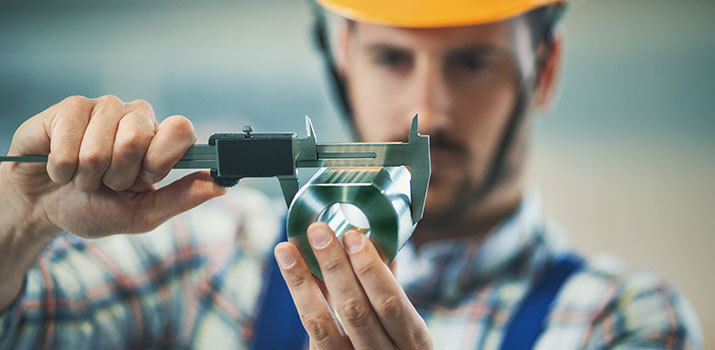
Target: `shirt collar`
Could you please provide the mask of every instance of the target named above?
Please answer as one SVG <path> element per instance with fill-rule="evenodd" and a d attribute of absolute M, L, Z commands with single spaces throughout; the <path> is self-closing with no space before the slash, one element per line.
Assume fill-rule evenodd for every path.
<path fill-rule="evenodd" d="M 523 256 L 538 251 L 534 248 L 538 245 L 548 246 L 549 250 L 564 250 L 566 245 L 562 235 L 555 232 L 553 236 L 546 237 L 541 204 L 538 194 L 532 193 L 524 196 L 517 210 L 499 225 L 482 240 L 478 237 L 462 239 L 439 240 L 425 244 L 417 252 L 410 242 L 398 254 L 397 275 L 398 279 L 412 297 L 431 299 L 438 298 L 442 301 L 457 300 L 467 292 L 491 280 L 497 276 L 502 276 L 513 270 L 520 270 L 513 265 L 518 264 Z M 526 258 L 535 258 L 533 255 Z"/>

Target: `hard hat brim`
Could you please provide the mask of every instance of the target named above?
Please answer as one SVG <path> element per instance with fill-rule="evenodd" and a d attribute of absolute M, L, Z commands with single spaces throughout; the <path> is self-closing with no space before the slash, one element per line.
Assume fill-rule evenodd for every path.
<path fill-rule="evenodd" d="M 425 28 L 475 25 L 506 20 L 520 15 L 536 8 L 552 4 L 561 3 L 565 0 L 451 0 L 429 1 L 367 0 L 315 0 L 327 9 L 343 17 L 356 21 L 393 26 Z"/>

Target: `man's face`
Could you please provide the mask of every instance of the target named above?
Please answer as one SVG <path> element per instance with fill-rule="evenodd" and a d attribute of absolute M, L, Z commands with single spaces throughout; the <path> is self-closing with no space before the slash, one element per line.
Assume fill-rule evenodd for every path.
<path fill-rule="evenodd" d="M 529 61 L 531 50 L 527 30 L 520 36 L 519 21 L 514 20 L 478 26 L 430 29 L 401 28 L 360 23 L 350 24 L 340 42 L 337 53 L 339 70 L 345 79 L 358 133 L 364 141 L 405 141 L 412 117 L 419 113 L 420 133 L 431 135 L 432 176 L 427 198 L 426 217 L 433 217 L 444 213 L 460 195 L 479 185 L 486 173 L 505 126 L 514 108 L 521 79 L 518 62 Z"/>

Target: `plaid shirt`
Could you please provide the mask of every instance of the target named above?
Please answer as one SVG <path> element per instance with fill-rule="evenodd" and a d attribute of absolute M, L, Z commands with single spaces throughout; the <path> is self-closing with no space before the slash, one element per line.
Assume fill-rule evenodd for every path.
<path fill-rule="evenodd" d="M 165 347 L 244 348 L 250 343 L 264 285 L 263 279 L 280 231 L 281 203 L 269 201 L 258 193 L 240 187 L 227 195 L 173 219 L 150 234 L 113 236 L 89 241 L 67 234 L 60 235 L 49 244 L 27 276 L 25 287 L 16 301 L 0 314 L 0 349 L 15 348 L 59 347 L 76 349 Z M 544 224 L 537 200 L 526 199 L 518 211 L 483 241 L 442 241 L 423 246 L 417 254 L 409 245 L 398 256 L 398 277 L 425 320 L 438 349 L 498 349 L 509 316 L 548 262 L 568 247 L 558 231 Z M 652 273 L 634 270 L 612 258 L 602 257 L 593 260 L 582 270 L 570 278 L 559 294 L 536 349 L 666 348 L 701 349 L 702 338 L 696 315 L 686 299 Z"/>

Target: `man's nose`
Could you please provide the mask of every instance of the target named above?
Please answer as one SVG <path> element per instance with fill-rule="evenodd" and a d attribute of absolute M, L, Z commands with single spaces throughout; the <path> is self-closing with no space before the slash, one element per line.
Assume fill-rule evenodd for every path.
<path fill-rule="evenodd" d="M 447 127 L 450 122 L 449 113 L 451 106 L 451 101 L 448 82 L 446 80 L 439 60 L 432 58 L 424 58 L 417 61 L 412 81 L 410 85 L 413 90 L 415 114 L 408 116 L 411 118 L 417 113 L 419 117 L 420 132 L 424 134 L 428 134 Z"/>

